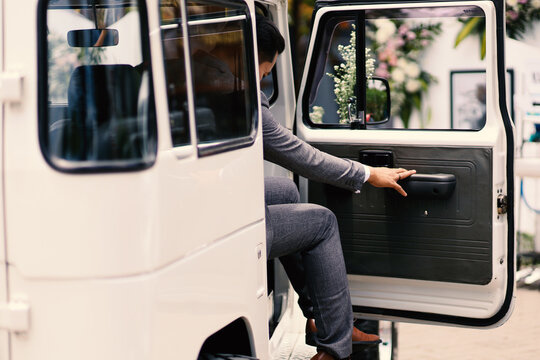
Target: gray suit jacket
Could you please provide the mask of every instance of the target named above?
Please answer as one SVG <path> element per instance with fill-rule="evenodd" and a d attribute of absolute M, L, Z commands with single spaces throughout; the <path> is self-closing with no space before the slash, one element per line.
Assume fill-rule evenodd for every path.
<path fill-rule="evenodd" d="M 264 159 L 279 165 L 304 177 L 312 180 L 330 184 L 353 191 L 360 190 L 364 182 L 365 171 L 364 167 L 361 163 L 346 159 L 339 158 L 320 151 L 298 138 L 275 120 L 269 108 L 269 102 L 266 96 L 261 91 L 261 101 L 263 136 Z"/>

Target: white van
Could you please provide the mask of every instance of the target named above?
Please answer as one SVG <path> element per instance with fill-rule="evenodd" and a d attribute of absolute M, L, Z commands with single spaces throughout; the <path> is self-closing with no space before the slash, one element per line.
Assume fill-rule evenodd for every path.
<path fill-rule="evenodd" d="M 263 162 L 254 18 L 257 11 L 273 19 L 288 40 L 286 1 L 225 0 L 35 0 L 24 2 L 0 0 L 1 189 L 0 196 L 0 359 L 195 359 L 218 352 L 269 360 L 277 350 L 291 314 L 292 293 L 277 262 L 266 262 L 263 175 L 291 176 L 287 171 Z M 375 165 L 414 168 L 420 173 L 406 185 L 410 196 L 402 199 L 389 191 L 366 186 L 360 196 L 300 178 L 298 182 L 303 200 L 322 204 L 336 212 L 341 231 L 354 311 L 361 318 L 438 323 L 454 326 L 491 327 L 502 324 L 511 314 L 514 287 L 513 128 L 505 103 L 504 1 L 317 1 L 302 84 L 296 103 L 289 43 L 264 89 L 270 97 L 275 117 L 309 143 L 335 155 Z M 404 129 L 387 110 L 398 101 L 392 79 L 378 79 L 383 108 L 375 118 L 363 86 L 354 88 L 356 100 L 350 103 L 349 121 L 339 122 L 329 72 L 342 60 L 335 56 L 337 47 L 356 35 L 357 73 L 364 80 L 364 47 L 375 44 L 368 34 L 379 31 L 382 22 L 419 27 L 441 23 L 441 31 L 449 31 L 470 18 L 484 23 L 486 56 L 484 84 L 486 110 L 482 120 L 466 130 L 450 125 L 446 93 L 430 94 L 432 123 L 422 129 Z M 325 115 L 316 122 L 309 116 L 317 107 L 325 108 Z M 467 52 L 447 61 L 463 61 L 477 53 Z"/>

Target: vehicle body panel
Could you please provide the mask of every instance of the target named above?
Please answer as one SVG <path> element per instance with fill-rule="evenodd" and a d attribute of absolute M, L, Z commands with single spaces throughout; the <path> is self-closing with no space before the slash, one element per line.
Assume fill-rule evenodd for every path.
<path fill-rule="evenodd" d="M 24 92 L 20 103 L 6 107 L 5 152 L 3 174 L 9 174 L 5 183 L 6 232 L 11 294 L 24 296 L 31 308 L 32 319 L 29 332 L 13 336 L 11 360 L 35 358 L 60 359 L 64 358 L 113 359 L 128 357 L 135 359 L 161 359 L 196 358 L 204 341 L 215 332 L 239 318 L 246 324 L 253 354 L 268 359 L 268 340 L 266 289 L 266 273 L 262 141 L 259 127 L 252 146 L 199 158 L 196 145 L 172 148 L 160 29 L 159 1 L 147 1 L 147 7 L 158 134 L 158 150 L 155 162 L 151 167 L 138 171 L 99 173 L 69 173 L 56 170 L 46 162 L 40 148 L 38 129 L 38 64 L 39 52 L 37 20 L 41 17 L 45 1 L 33 1 L 22 9 L 17 2 L 4 2 L 4 11 L 11 14 L 4 23 L 6 45 L 5 64 L 8 69 L 20 72 L 24 79 Z M 253 3 L 248 6 L 253 15 Z"/>

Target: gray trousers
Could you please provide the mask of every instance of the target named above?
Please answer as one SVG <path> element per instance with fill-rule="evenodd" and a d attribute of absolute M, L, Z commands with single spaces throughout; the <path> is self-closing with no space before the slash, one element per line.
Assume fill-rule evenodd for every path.
<path fill-rule="evenodd" d="M 352 351 L 352 332 L 353 322 L 352 309 L 345 267 L 336 217 L 329 209 L 313 204 L 299 203 L 299 195 L 295 184 L 290 179 L 270 177 L 265 179 L 265 187 L 267 247 L 268 259 L 279 258 L 295 290 L 299 295 L 299 304 L 306 318 L 314 318 L 317 328 L 318 350 L 323 350 L 340 359 L 348 357 Z"/>

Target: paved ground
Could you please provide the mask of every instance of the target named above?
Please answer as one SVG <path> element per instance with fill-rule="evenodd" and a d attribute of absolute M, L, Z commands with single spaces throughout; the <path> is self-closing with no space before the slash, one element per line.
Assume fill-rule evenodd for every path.
<path fill-rule="evenodd" d="M 451 360 L 456 359 L 465 360 L 469 359 L 480 360 L 533 360 L 540 359 L 540 291 L 536 289 L 518 288 L 516 295 L 516 304 L 511 318 L 501 327 L 489 330 L 479 330 L 399 323 L 399 360 L 425 359 L 430 360 Z"/>
<path fill-rule="evenodd" d="M 516 305 L 512 316 L 508 322 L 499 328 L 487 330 L 477 330 L 439 326 L 423 325 L 403 323 L 398 324 L 399 341 L 398 352 L 398 360 L 535 360 L 540 359 L 540 291 L 536 289 L 524 288 L 518 288 L 516 295 Z M 310 359 L 316 352 L 313 347 L 305 345 L 303 333 L 289 334 L 288 343 L 288 350 L 280 353 L 275 360 L 301 360 Z M 380 351 L 385 350 L 382 345 Z"/>

